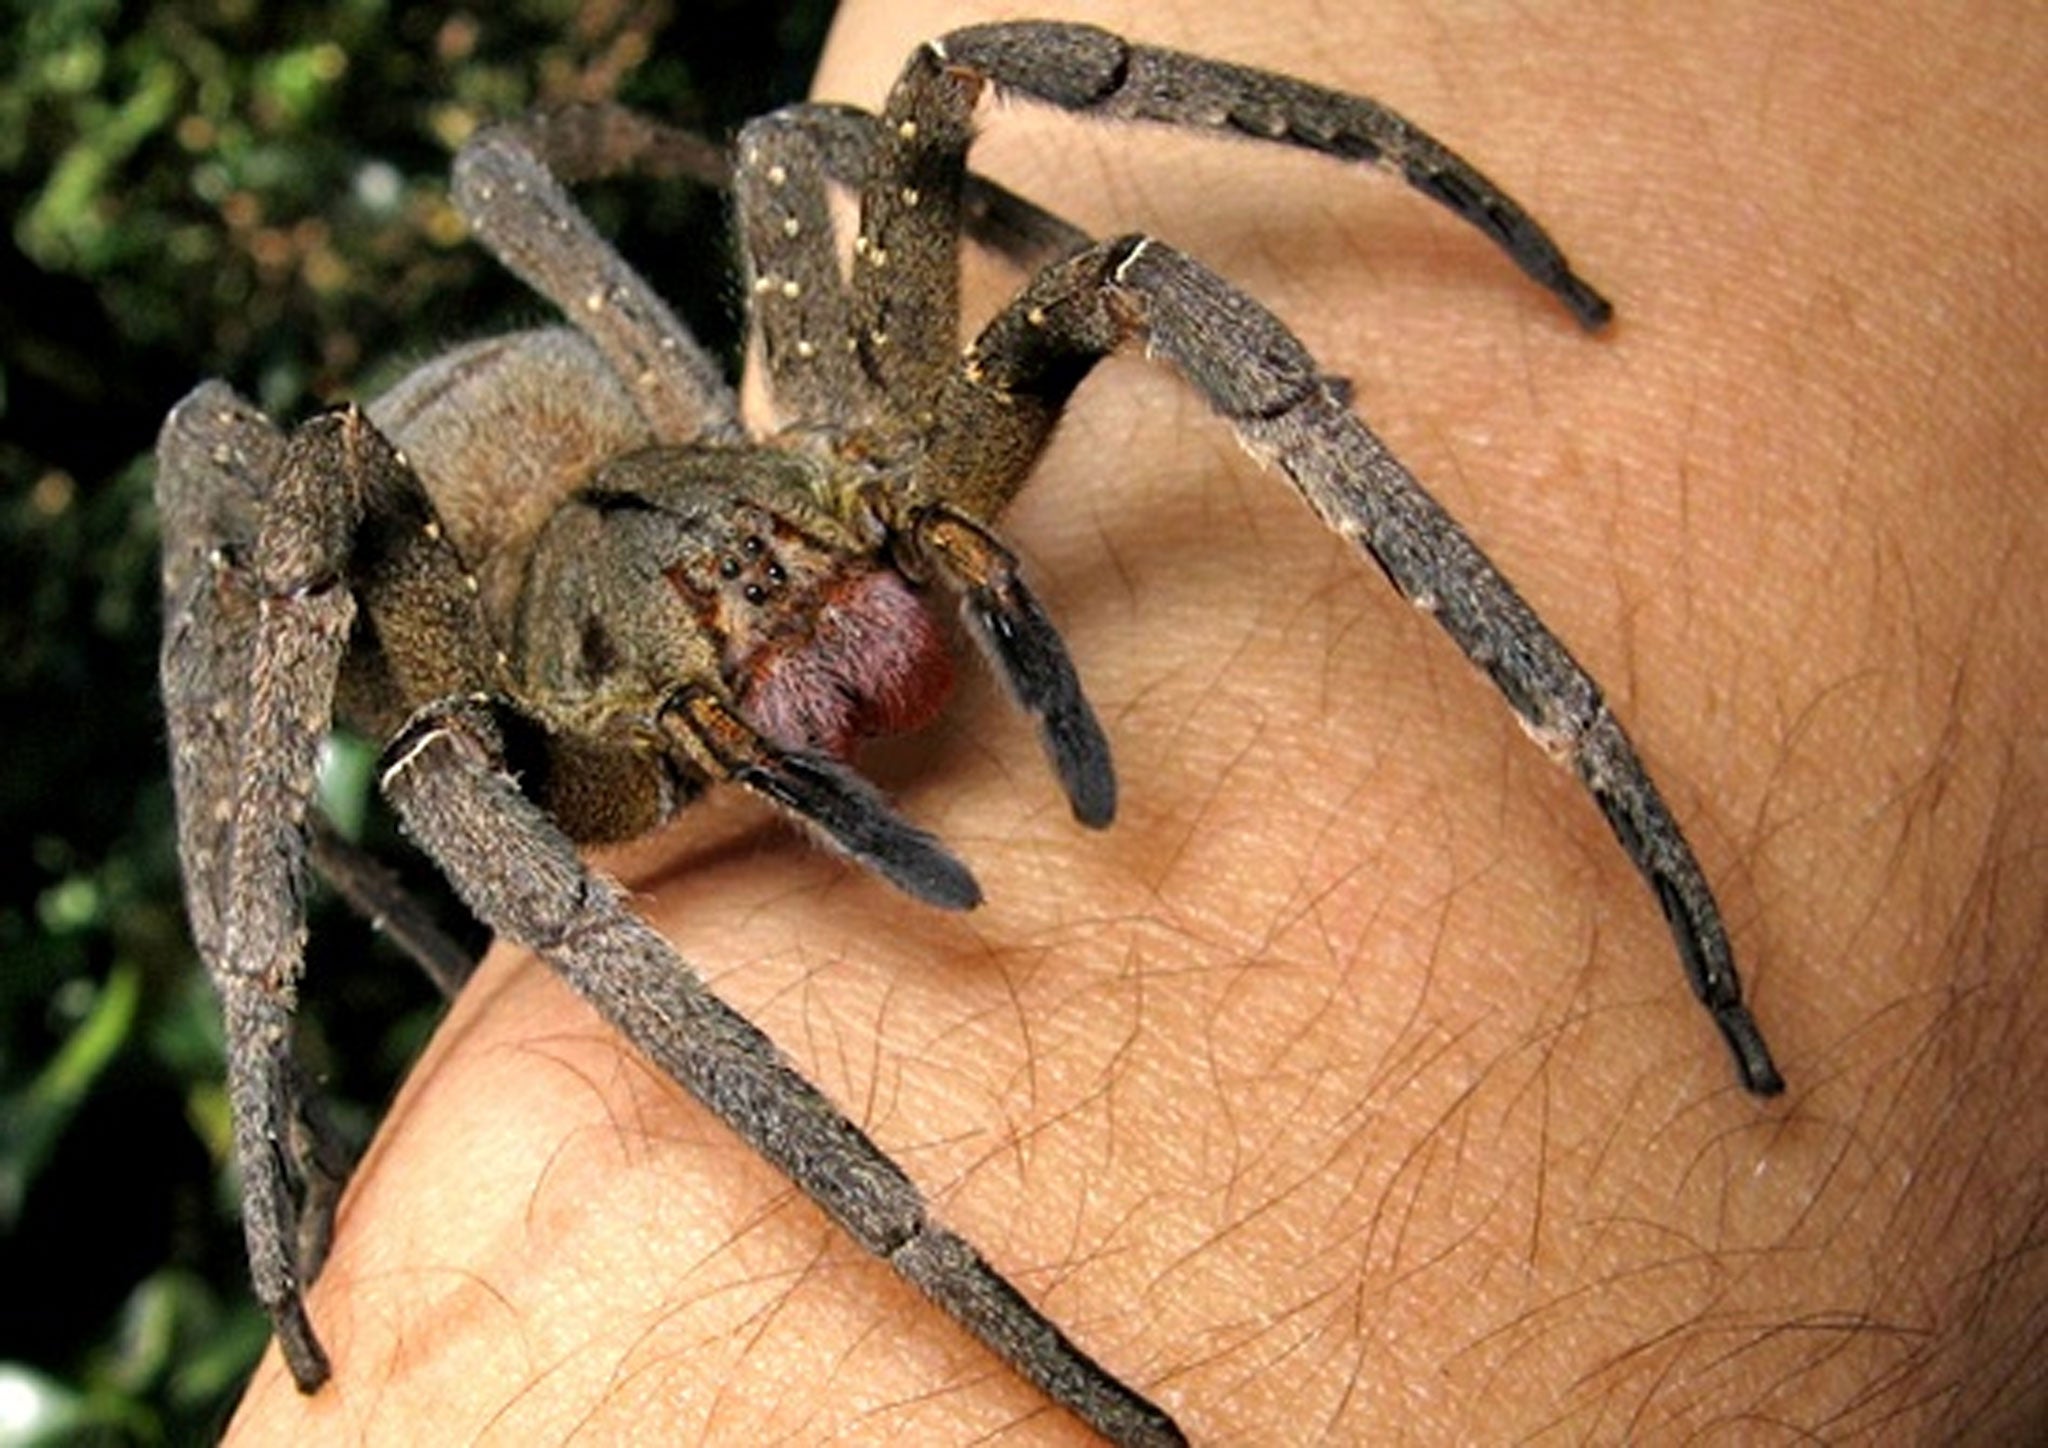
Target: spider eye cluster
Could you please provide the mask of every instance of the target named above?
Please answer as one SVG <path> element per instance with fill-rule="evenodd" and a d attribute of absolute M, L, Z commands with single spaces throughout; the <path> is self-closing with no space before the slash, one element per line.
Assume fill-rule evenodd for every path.
<path fill-rule="evenodd" d="M 730 553 L 720 553 L 716 566 L 718 578 L 726 584 L 739 584 L 742 596 L 749 605 L 761 607 L 789 581 L 790 573 L 780 558 L 772 555 L 767 542 L 758 533 L 750 533 L 741 540 L 738 557 Z M 764 555 L 768 555 L 765 565 L 759 563 Z"/>

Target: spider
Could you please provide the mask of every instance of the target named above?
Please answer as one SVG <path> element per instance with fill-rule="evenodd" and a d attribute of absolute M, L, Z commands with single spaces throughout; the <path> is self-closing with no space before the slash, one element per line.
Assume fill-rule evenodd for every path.
<path fill-rule="evenodd" d="M 1347 393 L 1262 306 L 1165 242 L 1136 234 L 1102 242 L 967 169 L 972 111 L 986 86 L 1085 115 L 1216 131 L 1386 167 L 1478 228 L 1590 330 L 1611 312 L 1540 227 L 1496 185 L 1409 122 L 1367 99 L 1073 25 L 1017 22 L 958 30 L 915 51 L 880 111 L 799 104 L 746 125 L 731 152 L 612 104 L 569 108 L 480 131 L 455 158 L 452 193 L 477 237 L 572 323 L 477 341 L 425 362 L 377 400 L 280 429 L 220 382 L 202 384 L 168 416 L 158 449 L 167 621 L 162 660 L 190 925 L 223 1001 L 234 1136 L 252 1275 L 299 1388 L 318 1390 L 331 1368 L 301 1300 L 328 1243 L 345 1160 L 291 1054 L 306 858 L 386 916 L 407 918 L 376 870 L 323 828 L 310 804 L 322 738 L 338 721 L 383 741 L 381 793 L 482 921 L 537 951 L 630 1040 L 849 1231 L 1058 1403 L 1119 1444 L 1184 1442 L 1166 1413 L 1087 1356 L 961 1237 L 934 1220 L 907 1174 L 693 972 L 576 850 L 653 831 L 711 784 L 739 785 L 917 900 L 956 911 L 981 900 L 971 872 L 852 770 L 861 741 L 922 726 L 943 705 L 951 670 L 933 599 L 956 599 L 966 629 L 1036 728 L 1077 820 L 1101 828 L 1117 808 L 1108 746 L 1069 657 L 994 525 L 1025 482 L 1072 392 L 1100 358 L 1134 341 L 1167 364 L 1491 677 L 1532 736 L 1578 774 L 1667 914 L 1689 982 L 1725 1038 L 1745 1088 L 1769 1096 L 1783 1085 L 1742 994 L 1713 895 L 1677 825 L 1592 680 L 1470 540 L 1351 411 Z M 566 185 L 626 170 L 731 184 L 755 334 L 782 426 L 751 437 L 721 371 L 576 208 Z M 1019 294 L 962 349 L 957 292 L 963 237 L 1031 269 Z M 850 258 L 834 240 L 833 187 L 859 193 Z M 414 944 L 448 978 L 461 969 L 424 930 Z"/>

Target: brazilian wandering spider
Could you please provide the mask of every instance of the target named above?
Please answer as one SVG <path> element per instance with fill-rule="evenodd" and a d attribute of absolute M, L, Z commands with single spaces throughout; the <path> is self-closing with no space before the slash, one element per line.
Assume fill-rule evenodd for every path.
<path fill-rule="evenodd" d="M 1595 685 L 1474 545 L 1350 411 L 1347 394 L 1260 305 L 1161 241 L 1136 235 L 1100 242 L 965 169 L 972 113 L 984 86 L 1093 116 L 1223 132 L 1385 166 L 1477 227 L 1591 329 L 1610 311 L 1517 204 L 1441 145 L 1372 101 L 1066 24 L 1014 23 L 958 30 L 912 55 L 879 117 L 842 106 L 796 105 L 746 126 L 732 154 L 616 106 L 571 107 L 480 132 L 455 159 L 453 195 L 479 239 L 573 322 L 470 344 L 424 363 L 364 411 L 346 407 L 282 432 L 221 383 L 205 383 L 170 414 L 158 448 L 167 616 L 163 669 L 191 928 L 224 1000 L 235 1142 L 253 1277 L 297 1384 L 313 1392 L 331 1371 L 301 1298 L 322 1260 L 346 1167 L 290 1052 L 305 858 L 402 923 L 405 907 L 309 811 L 319 744 L 336 719 L 386 742 L 380 785 L 404 824 L 484 923 L 538 951 L 615 1026 L 854 1235 L 1046 1393 L 1117 1443 L 1184 1442 L 1167 1415 L 1085 1355 L 960 1237 L 933 1221 L 910 1179 L 586 868 L 575 847 L 649 833 L 714 781 L 748 788 L 911 896 L 950 910 L 979 903 L 976 880 L 936 839 L 905 822 L 850 766 L 863 739 L 919 728 L 942 704 L 951 672 L 929 599 L 956 597 L 968 632 L 1031 717 L 1079 822 L 1107 826 L 1117 803 L 1107 745 L 1066 652 L 992 526 L 1025 482 L 1072 392 L 1100 358 L 1132 341 L 1171 366 L 1492 678 L 1533 737 L 1577 772 L 1665 910 L 1689 981 L 1723 1033 L 1745 1088 L 1769 1096 L 1783 1085 L 1742 996 L 1717 907 L 1690 848 Z M 592 229 L 562 188 L 623 170 L 731 184 L 757 337 L 783 430 L 749 437 L 729 385 L 661 301 Z M 1035 270 L 1018 296 L 961 350 L 957 267 L 962 236 Z M 832 233 L 831 186 L 858 191 L 859 227 L 845 261 Z M 445 972 L 445 948 L 422 934 L 416 948 Z"/>

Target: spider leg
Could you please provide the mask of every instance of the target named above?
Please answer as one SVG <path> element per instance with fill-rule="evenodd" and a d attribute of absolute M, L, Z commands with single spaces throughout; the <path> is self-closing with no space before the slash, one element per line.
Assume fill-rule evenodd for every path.
<path fill-rule="evenodd" d="M 256 535 L 263 505 L 286 448 L 282 433 L 223 383 L 207 382 L 172 409 L 158 439 L 155 490 L 162 536 L 164 634 L 160 665 L 169 736 L 188 919 L 197 948 L 210 967 L 219 957 L 226 854 L 258 604 L 241 573 Z"/>
<path fill-rule="evenodd" d="M 663 441 L 736 440 L 740 435 L 736 400 L 718 367 L 655 291 L 606 242 L 570 198 L 565 186 L 641 167 L 656 172 L 697 174 L 718 168 L 711 145 L 672 128 L 658 127 L 622 107 L 582 107 L 540 113 L 484 128 L 463 145 L 452 166 L 452 196 L 475 234 L 507 267 L 550 300 L 595 342 L 613 370 L 634 392 L 651 427 Z"/>
<path fill-rule="evenodd" d="M 461 568 L 432 527 L 432 512 L 404 463 L 354 409 L 314 419 L 285 437 L 223 385 L 208 383 L 172 412 L 159 445 L 158 491 L 166 527 L 167 628 L 163 670 L 194 936 L 222 1000 L 227 1045 L 230 1107 L 252 1277 L 297 1383 L 308 1392 L 328 1377 L 329 1365 L 304 1311 L 302 1291 L 324 1258 L 346 1159 L 292 1056 L 292 1005 L 303 962 L 302 879 L 319 747 L 332 723 L 336 686 L 358 617 L 358 593 L 371 597 L 373 623 L 409 618 L 391 631 L 421 646 L 424 662 L 407 668 L 408 682 L 425 683 L 490 666 L 484 644 L 463 636 Z"/>
<path fill-rule="evenodd" d="M 786 1061 L 768 1037 L 715 996 L 657 932 L 626 908 L 618 889 L 587 871 L 568 839 L 527 799 L 505 769 L 502 740 L 489 701 L 459 698 L 423 710 L 387 750 L 382 786 L 410 832 L 439 862 L 479 918 L 537 951 L 622 1034 L 799 1187 L 868 1250 L 880 1257 L 1032 1382 L 1117 1444 L 1179 1444 L 1186 1441 L 1163 1412 L 1105 1371 L 1032 1306 L 963 1239 L 933 1220 L 919 1190 L 882 1150 Z"/>
<path fill-rule="evenodd" d="M 960 201 L 961 228 L 967 237 L 1022 269 L 1031 270 L 1085 247 L 1094 239 L 1083 229 L 981 174 L 970 171 L 965 174 Z M 799 127 L 811 138 L 817 158 L 832 181 L 857 191 L 867 183 L 883 145 L 883 117 L 844 103 L 806 102 L 785 107 L 772 117 L 782 125 Z"/>
<path fill-rule="evenodd" d="M 823 756 L 780 749 L 768 741 L 707 688 L 693 685 L 679 689 L 661 712 L 663 722 L 676 729 L 714 777 L 729 780 L 762 796 L 813 828 L 824 840 L 915 898 L 945 909 L 969 909 L 980 903 L 983 893 L 970 872 L 937 839 L 897 816 L 880 794 L 852 771 Z"/>
<path fill-rule="evenodd" d="M 836 248 L 825 179 L 862 190 L 881 169 L 871 163 L 887 147 L 884 118 L 847 106 L 803 103 L 755 120 L 740 131 L 731 181 L 749 273 L 750 309 L 778 401 L 798 423 L 851 429 L 872 419 L 878 392 L 867 368 L 906 354 L 887 338 L 906 326 L 881 297 L 862 294 L 866 331 L 858 327 Z M 1090 244 L 1088 233 L 984 177 L 968 173 L 959 179 L 958 216 L 967 236 L 1029 270 Z M 879 222 L 865 229 L 856 257 L 856 278 L 884 284 L 883 271 L 913 264 L 907 253 L 877 268 L 876 256 L 887 257 L 901 229 Z M 943 294 L 916 311 L 932 334 L 912 349 L 931 353 L 936 365 L 920 376 L 943 375 L 957 341 Z M 922 260 L 952 272 L 951 247 L 926 246 Z M 881 216 L 884 202 L 869 203 L 869 215 Z M 905 205 L 900 185 L 893 204 Z"/>
<path fill-rule="evenodd" d="M 877 393 L 855 354 L 847 291 L 840 269 L 826 187 L 826 165 L 812 128 L 786 113 L 752 120 L 739 134 L 732 182 L 739 233 L 747 264 L 751 320 L 784 422 L 846 433 L 871 421 Z"/>
<path fill-rule="evenodd" d="M 976 172 L 965 173 L 960 201 L 961 228 L 967 237 L 1019 267 L 1030 271 L 1089 245 L 1093 239 L 1084 229 Z M 776 114 L 786 122 L 801 125 L 811 136 L 828 174 L 836 183 L 859 190 L 865 185 L 883 148 L 883 119 L 870 111 L 839 103 L 809 102 L 791 106 Z"/>
<path fill-rule="evenodd" d="M 223 948 L 232 884 L 229 856 L 261 611 L 259 595 L 248 575 L 263 509 L 290 450 L 282 433 L 225 385 L 211 381 L 197 389 L 169 415 L 158 444 L 157 500 L 165 542 L 165 641 L 161 663 L 190 927 L 199 953 L 222 994 L 245 989 Z M 272 1119 L 283 1122 L 284 1169 L 303 1189 L 295 1232 L 278 1223 L 266 1257 L 290 1256 L 300 1282 L 313 1280 L 326 1256 L 334 1214 L 349 1168 L 349 1154 L 304 1074 L 287 1055 L 280 1071 L 262 1068 L 255 1092 L 280 1091 Z M 361 909 L 370 902 L 348 884 L 362 879 L 376 884 L 374 911 L 446 992 L 467 972 L 467 956 L 431 924 L 383 868 L 342 840 L 313 812 L 313 864 Z M 322 1358 L 304 1323 L 287 1310 L 285 1336 L 298 1376 L 318 1380 Z M 248 1212 L 253 1231 L 272 1232 L 277 1214 Z M 255 1066 L 248 1051 L 230 1052 L 237 1074 Z"/>
<path fill-rule="evenodd" d="M 1413 123 L 1375 101 L 1261 70 L 1130 42 L 1096 27 L 1043 21 L 965 27 L 931 43 L 929 49 L 950 68 L 982 77 L 1001 88 L 1062 109 L 1110 120 L 1155 122 L 1183 128 L 1216 131 L 1385 166 L 1486 234 L 1524 272 L 1559 298 L 1585 328 L 1597 329 L 1612 315 L 1609 303 L 1572 270 L 1561 250 L 1538 223 L 1495 183 Z"/>
<path fill-rule="evenodd" d="M 298 972 L 300 848 L 296 829 L 312 790 L 314 754 L 325 729 L 317 673 L 337 668 L 353 609 L 344 589 L 275 590 L 289 542 L 261 521 L 281 495 L 296 494 L 320 466 L 318 434 L 283 436 L 260 413 L 220 383 L 207 383 L 172 410 L 158 444 L 157 494 L 164 531 L 165 641 L 161 663 L 188 909 L 194 940 L 223 1001 L 235 1150 L 241 1176 L 245 1230 L 256 1293 L 271 1314 L 293 1375 L 308 1390 L 325 1380 L 329 1369 L 298 1295 L 324 1256 L 346 1158 L 290 1056 L 290 999 Z M 313 699 L 291 699 L 293 675 L 300 667 L 314 671 Z M 284 745 L 278 755 L 249 752 L 258 734 Z M 305 1188 L 304 1211 L 293 1202 L 292 1179 Z"/>
<path fill-rule="evenodd" d="M 645 416 L 664 440 L 737 437 L 737 404 L 718 369 L 659 296 L 603 240 L 571 200 L 564 186 L 630 171 L 656 177 L 678 176 L 715 186 L 742 182 L 724 147 L 614 103 L 587 103 L 542 112 L 481 130 L 458 152 L 453 169 L 453 196 L 478 238 L 514 272 L 554 303 L 595 341 L 615 373 L 643 395 Z M 968 234 L 1025 267 L 1086 245 L 1086 233 L 986 178 L 969 176 L 961 205 Z M 766 127 L 784 134 L 760 139 L 785 148 L 790 131 L 809 137 L 825 173 L 842 185 L 863 185 L 880 130 L 878 118 L 849 106 L 807 105 L 788 108 Z M 755 275 L 797 281 L 807 299 L 844 291 L 822 286 L 827 272 L 807 242 L 801 271 L 756 265 Z M 803 229 L 811 230 L 813 202 L 808 196 L 776 214 L 778 228 L 794 213 Z M 823 395 L 858 396 L 821 385 L 794 410 L 807 419 Z M 836 348 L 855 333 L 840 319 L 831 335 Z M 808 338 L 822 338 L 827 324 L 807 322 L 800 330 Z M 750 206 L 742 193 L 741 219 L 767 214 L 767 207 Z M 788 165 L 790 177 L 809 178 L 811 168 Z M 829 225 L 820 211 L 815 234 L 830 237 Z"/>
<path fill-rule="evenodd" d="M 304 1114 L 294 1108 L 302 1084 L 291 1056 L 291 1006 L 302 964 L 304 827 L 319 747 L 330 723 L 333 690 L 355 615 L 355 602 L 338 573 L 354 523 L 352 490 L 329 486 L 342 461 L 331 420 L 319 419 L 296 431 L 285 444 L 262 527 L 255 540 L 245 579 L 258 607 L 247 656 L 247 693 L 235 761 L 232 817 L 220 887 L 220 935 L 212 966 L 225 1017 L 233 1138 L 241 1174 L 245 1229 L 255 1291 L 273 1319 L 287 1363 L 304 1390 L 325 1381 L 329 1365 L 305 1315 L 302 1299 L 301 1216 L 289 1183 L 303 1161 L 292 1150 Z M 315 1224 L 330 1210 L 323 1200 L 306 1217 Z"/>
<path fill-rule="evenodd" d="M 955 364 L 959 343 L 959 284 L 958 241 L 962 224 L 962 190 L 972 108 L 982 86 L 978 78 L 945 67 L 930 45 L 915 50 L 885 101 L 860 195 L 851 280 L 854 343 L 864 369 L 886 393 L 897 413 L 921 432 L 935 396 Z"/>
<path fill-rule="evenodd" d="M 1784 1085 L 1743 996 L 1722 918 L 1705 877 L 1675 820 L 1592 679 L 1474 543 L 1349 408 L 1346 385 L 1319 372 L 1313 358 L 1276 317 L 1198 263 L 1152 239 L 1126 236 L 1046 269 L 980 335 L 940 404 L 942 424 L 913 492 L 945 495 L 974 516 L 990 516 L 1008 502 L 1000 474 L 975 471 L 973 459 L 991 452 L 1030 456 L 1093 361 L 1134 339 L 1182 373 L 1253 452 L 1278 464 L 1325 523 L 1363 548 L 1405 598 L 1432 615 L 1472 661 L 1488 674 L 1536 741 L 1575 770 L 1660 902 L 1692 988 L 1724 1035 L 1746 1090 L 1775 1095 Z"/>
<path fill-rule="evenodd" d="M 551 130 L 588 158 L 632 151 L 632 169 L 650 177 L 679 177 L 719 189 L 732 185 L 734 168 L 729 151 L 717 143 L 614 102 L 577 102 L 543 113 Z M 985 176 L 970 171 L 965 178 L 961 203 L 965 235 L 1021 268 L 1033 269 L 1088 245 L 1094 239 L 1080 228 Z M 802 102 L 782 108 L 773 117 L 782 124 L 800 128 L 810 137 L 825 174 L 836 184 L 857 190 L 866 182 L 880 139 L 881 117 L 860 107 L 836 102 Z M 586 158 L 577 173 L 608 174 L 614 166 Z"/>

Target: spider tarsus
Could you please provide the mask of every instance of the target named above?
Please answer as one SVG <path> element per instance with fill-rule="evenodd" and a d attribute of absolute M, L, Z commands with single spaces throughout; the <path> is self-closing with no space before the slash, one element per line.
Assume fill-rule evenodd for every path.
<path fill-rule="evenodd" d="M 1743 980 L 1735 969 L 1735 953 L 1706 878 L 1689 845 L 1611 712 L 1602 711 L 1602 749 L 1632 783 L 1625 796 L 1606 785 L 1593 795 L 1614 829 L 1614 836 L 1652 885 L 1693 992 L 1715 1021 L 1735 1060 L 1735 1072 L 1751 1096 L 1777 1096 L 1787 1088 L 1756 1021 L 1743 1002 Z"/>
<path fill-rule="evenodd" d="M 1712 1015 L 1731 1051 L 1744 1089 L 1762 1099 L 1783 1094 L 1786 1084 L 1774 1062 L 1760 1030 L 1748 1008 L 1738 1001 L 1715 1008 Z"/>
<path fill-rule="evenodd" d="M 1060 765 L 1059 774 L 1070 803 L 1073 818 L 1086 828 L 1105 829 L 1114 822 L 1117 808 L 1117 784 L 1104 736 L 1091 710 L 1082 702 L 1082 713 L 1048 717 L 1043 726 L 1048 748 Z"/>
<path fill-rule="evenodd" d="M 1166 1412 L 1103 1368 L 1026 1300 L 1014 1285 L 993 1268 L 967 1240 L 936 1222 L 929 1222 L 888 1252 L 890 1264 L 907 1280 L 963 1324 L 1021 1374 L 1120 1448 L 1183 1448 L 1188 1439 Z"/>
<path fill-rule="evenodd" d="M 299 1392 L 310 1395 L 316 1392 L 328 1382 L 332 1375 L 331 1363 L 310 1322 L 301 1297 L 295 1288 L 285 1300 L 271 1305 L 270 1313 L 282 1356 Z"/>
<path fill-rule="evenodd" d="M 1412 186 L 1472 224 L 1496 244 L 1529 277 L 1558 298 L 1587 332 L 1599 331 L 1612 318 L 1613 306 L 1572 269 L 1562 250 L 1537 221 L 1482 174 L 1445 147 L 1417 135 L 1413 154 L 1405 159 L 1401 170 Z"/>
<path fill-rule="evenodd" d="M 1582 327 L 1589 332 L 1597 332 L 1605 328 L 1613 318 L 1613 306 L 1605 297 L 1573 272 L 1567 270 L 1550 283 L 1552 290 L 1572 312 Z"/>

